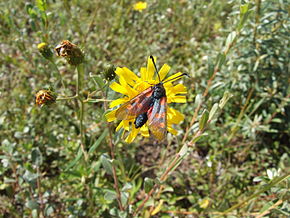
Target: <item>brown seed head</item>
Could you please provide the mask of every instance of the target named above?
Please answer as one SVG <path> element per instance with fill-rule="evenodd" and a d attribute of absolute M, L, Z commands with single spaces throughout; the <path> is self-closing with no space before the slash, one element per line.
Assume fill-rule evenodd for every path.
<path fill-rule="evenodd" d="M 56 94 L 49 90 L 42 90 L 38 91 L 35 97 L 36 97 L 36 104 L 40 106 L 47 105 L 49 105 L 55 103 L 56 98 Z"/>
<path fill-rule="evenodd" d="M 84 55 L 80 49 L 74 44 L 67 40 L 65 40 L 55 47 L 55 50 L 57 54 L 57 56 L 65 57 L 70 65 L 78 65 L 84 62 Z"/>

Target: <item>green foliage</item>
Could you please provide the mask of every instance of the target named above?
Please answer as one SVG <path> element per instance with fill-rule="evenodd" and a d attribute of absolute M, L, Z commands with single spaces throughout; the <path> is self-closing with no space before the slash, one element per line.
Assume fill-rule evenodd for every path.
<path fill-rule="evenodd" d="M 132 9 L 133 1 L 66 1 L 50 1 L 40 0 L 24 2 L 12 0 L 0 3 L 0 38 L 1 42 L 0 73 L 1 78 L 0 99 L 0 138 L 1 142 L 0 157 L 0 211 L 3 217 L 57 217 L 130 217 L 134 214 L 143 217 L 169 217 L 173 214 L 179 217 L 186 217 L 189 213 L 199 217 L 229 216 L 244 217 L 259 215 L 289 216 L 289 167 L 290 121 L 289 52 L 289 4 L 284 0 L 228 1 L 184 1 L 148 1 L 146 9 L 140 12 Z M 168 145 L 158 144 L 153 140 L 139 137 L 131 144 L 125 144 L 122 132 L 115 132 L 118 123 L 108 124 L 105 118 L 109 102 L 121 96 L 108 87 L 115 78 L 114 67 L 125 66 L 137 73 L 150 54 L 157 57 L 159 67 L 165 62 L 172 67 L 170 74 L 179 71 L 188 73 L 191 77 L 181 79 L 188 89 L 187 104 L 171 104 L 185 115 L 185 121 L 177 128 L 178 136 L 168 135 Z M 84 63 L 77 66 L 68 65 L 64 59 L 49 55 L 47 60 L 38 51 L 37 44 L 46 42 L 50 50 L 64 40 L 68 40 L 77 45 L 84 56 Z M 58 93 L 57 103 L 41 108 L 36 106 L 34 96 L 40 89 L 51 89 Z"/>

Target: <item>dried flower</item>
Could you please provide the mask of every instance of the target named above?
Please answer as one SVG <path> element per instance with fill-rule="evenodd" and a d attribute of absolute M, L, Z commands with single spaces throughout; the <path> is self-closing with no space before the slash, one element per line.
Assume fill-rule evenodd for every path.
<path fill-rule="evenodd" d="M 84 55 L 80 49 L 74 44 L 67 40 L 65 40 L 55 47 L 55 50 L 57 54 L 57 56 L 65 57 L 67 59 L 68 63 L 75 66 L 80 64 L 84 62 Z"/>
<path fill-rule="evenodd" d="M 53 56 L 53 54 L 51 50 L 51 49 L 47 43 L 43 42 L 41 44 L 40 42 L 37 46 L 39 51 L 42 55 L 45 58 L 51 61 Z"/>
<path fill-rule="evenodd" d="M 40 92 L 39 90 L 35 96 L 36 98 L 36 104 L 40 106 L 47 105 L 49 105 L 55 103 L 57 95 L 53 92 L 49 90 L 40 90 Z"/>

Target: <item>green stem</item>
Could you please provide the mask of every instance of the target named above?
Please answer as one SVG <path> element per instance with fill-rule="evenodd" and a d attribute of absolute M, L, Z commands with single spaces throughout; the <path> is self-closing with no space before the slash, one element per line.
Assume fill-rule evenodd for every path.
<path fill-rule="evenodd" d="M 62 86 L 63 90 L 64 89 L 66 88 L 62 77 L 61 73 L 58 68 L 56 64 L 54 59 L 52 58 L 50 61 L 55 69 L 58 73 Z"/>
<path fill-rule="evenodd" d="M 84 102 L 81 97 L 80 93 L 82 82 L 82 76 L 84 71 L 84 67 L 83 64 L 81 64 L 77 66 L 77 70 L 76 87 L 76 95 L 75 95 L 78 100 L 80 104 L 80 114 L 79 118 L 80 122 L 81 143 L 81 147 L 84 157 L 86 163 L 88 160 L 88 155 L 85 149 L 85 136 L 83 123 L 84 117 Z"/>
<path fill-rule="evenodd" d="M 76 96 L 63 97 L 59 97 L 55 100 L 57 101 L 66 100 L 70 100 L 78 98 L 78 96 L 74 95 Z"/>
<path fill-rule="evenodd" d="M 246 205 L 251 200 L 257 197 L 262 193 L 266 192 L 267 191 L 276 185 L 283 181 L 289 177 L 290 177 L 290 173 L 287 174 L 283 176 L 277 178 L 273 180 L 267 185 L 262 189 L 256 193 L 253 194 L 243 201 L 235 205 L 223 212 L 222 211 L 222 215 L 224 215 L 238 208 Z"/>

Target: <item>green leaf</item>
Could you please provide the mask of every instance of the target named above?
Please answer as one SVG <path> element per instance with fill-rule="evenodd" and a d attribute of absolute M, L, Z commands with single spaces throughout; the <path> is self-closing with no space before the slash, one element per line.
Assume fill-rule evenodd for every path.
<path fill-rule="evenodd" d="M 126 205 L 129 197 L 129 193 L 125 192 L 121 192 L 121 201 L 122 205 Z"/>
<path fill-rule="evenodd" d="M 74 166 L 75 166 L 75 165 L 81 158 L 83 154 L 82 151 L 81 147 L 80 146 L 77 154 L 77 155 L 74 160 L 69 163 L 65 170 L 66 171 L 70 169 Z"/>
<path fill-rule="evenodd" d="M 217 111 L 219 107 L 219 104 L 217 103 L 215 103 L 211 109 L 209 115 L 209 120 L 212 120 Z"/>
<path fill-rule="evenodd" d="M 218 65 L 219 70 L 221 68 L 224 63 L 226 59 L 226 55 L 223 53 L 219 53 L 217 58 L 216 65 L 217 67 Z"/>
<path fill-rule="evenodd" d="M 185 156 L 183 155 L 187 154 L 188 148 L 187 144 L 184 144 L 180 150 L 178 154 L 181 156 Z"/>
<path fill-rule="evenodd" d="M 128 182 L 123 186 L 122 191 L 126 191 L 131 190 L 133 186 L 132 185 L 132 184 Z"/>
<path fill-rule="evenodd" d="M 231 32 L 228 36 L 226 40 L 226 48 L 229 49 L 231 45 L 234 41 L 237 35 L 236 31 L 232 31 L 234 32 Z"/>
<path fill-rule="evenodd" d="M 240 6 L 240 21 L 238 26 L 238 30 L 241 30 L 243 27 L 245 23 L 249 17 L 250 12 L 249 9 L 249 5 L 250 7 L 249 3 L 245 4 L 244 4 Z"/>
<path fill-rule="evenodd" d="M 43 158 L 42 154 L 39 149 L 40 148 L 34 148 L 31 153 L 31 155 L 32 163 L 37 166 L 40 166 L 43 162 Z"/>
<path fill-rule="evenodd" d="M 205 133 L 201 135 L 196 137 L 192 140 L 192 143 L 196 143 L 198 141 L 203 137 L 207 135 L 206 133 Z"/>
<path fill-rule="evenodd" d="M 147 193 L 153 188 L 154 184 L 154 180 L 150 178 L 146 177 L 144 180 L 144 188 L 146 193 Z"/>
<path fill-rule="evenodd" d="M 199 130 L 203 130 L 205 127 L 207 123 L 209 116 L 209 112 L 205 109 L 203 112 L 202 116 L 199 122 Z"/>
<path fill-rule="evenodd" d="M 208 58 L 208 73 L 210 78 L 213 74 L 214 72 L 214 64 L 212 63 L 212 59 L 210 58 Z"/>
<path fill-rule="evenodd" d="M 25 205 L 27 207 L 32 210 L 36 209 L 36 211 L 39 207 L 38 203 L 34 200 L 28 200 Z"/>
<path fill-rule="evenodd" d="M 200 104 L 202 100 L 202 94 L 197 94 L 195 98 L 195 106 L 196 106 Z"/>
<path fill-rule="evenodd" d="M 104 196 L 105 200 L 110 201 L 112 201 L 116 199 L 117 197 L 117 195 L 115 191 L 113 190 L 107 190 L 106 189 L 105 194 Z"/>
<path fill-rule="evenodd" d="M 101 157 L 101 161 L 102 165 L 107 173 L 111 175 L 113 175 L 112 162 L 106 154 L 103 154 Z"/>
<path fill-rule="evenodd" d="M 38 8 L 42 11 L 46 11 L 47 7 L 47 5 L 46 0 L 36 0 L 36 4 Z"/>
<path fill-rule="evenodd" d="M 230 98 L 234 95 L 230 93 L 231 92 L 226 91 L 225 92 L 222 99 L 221 99 L 219 103 L 219 107 L 222 109 Z"/>
<path fill-rule="evenodd" d="M 99 137 L 93 145 L 89 150 L 88 154 L 90 154 L 94 152 L 98 147 L 106 136 L 107 136 L 108 132 L 108 129 L 105 129 L 101 135 L 100 137 L 99 135 Z"/>

